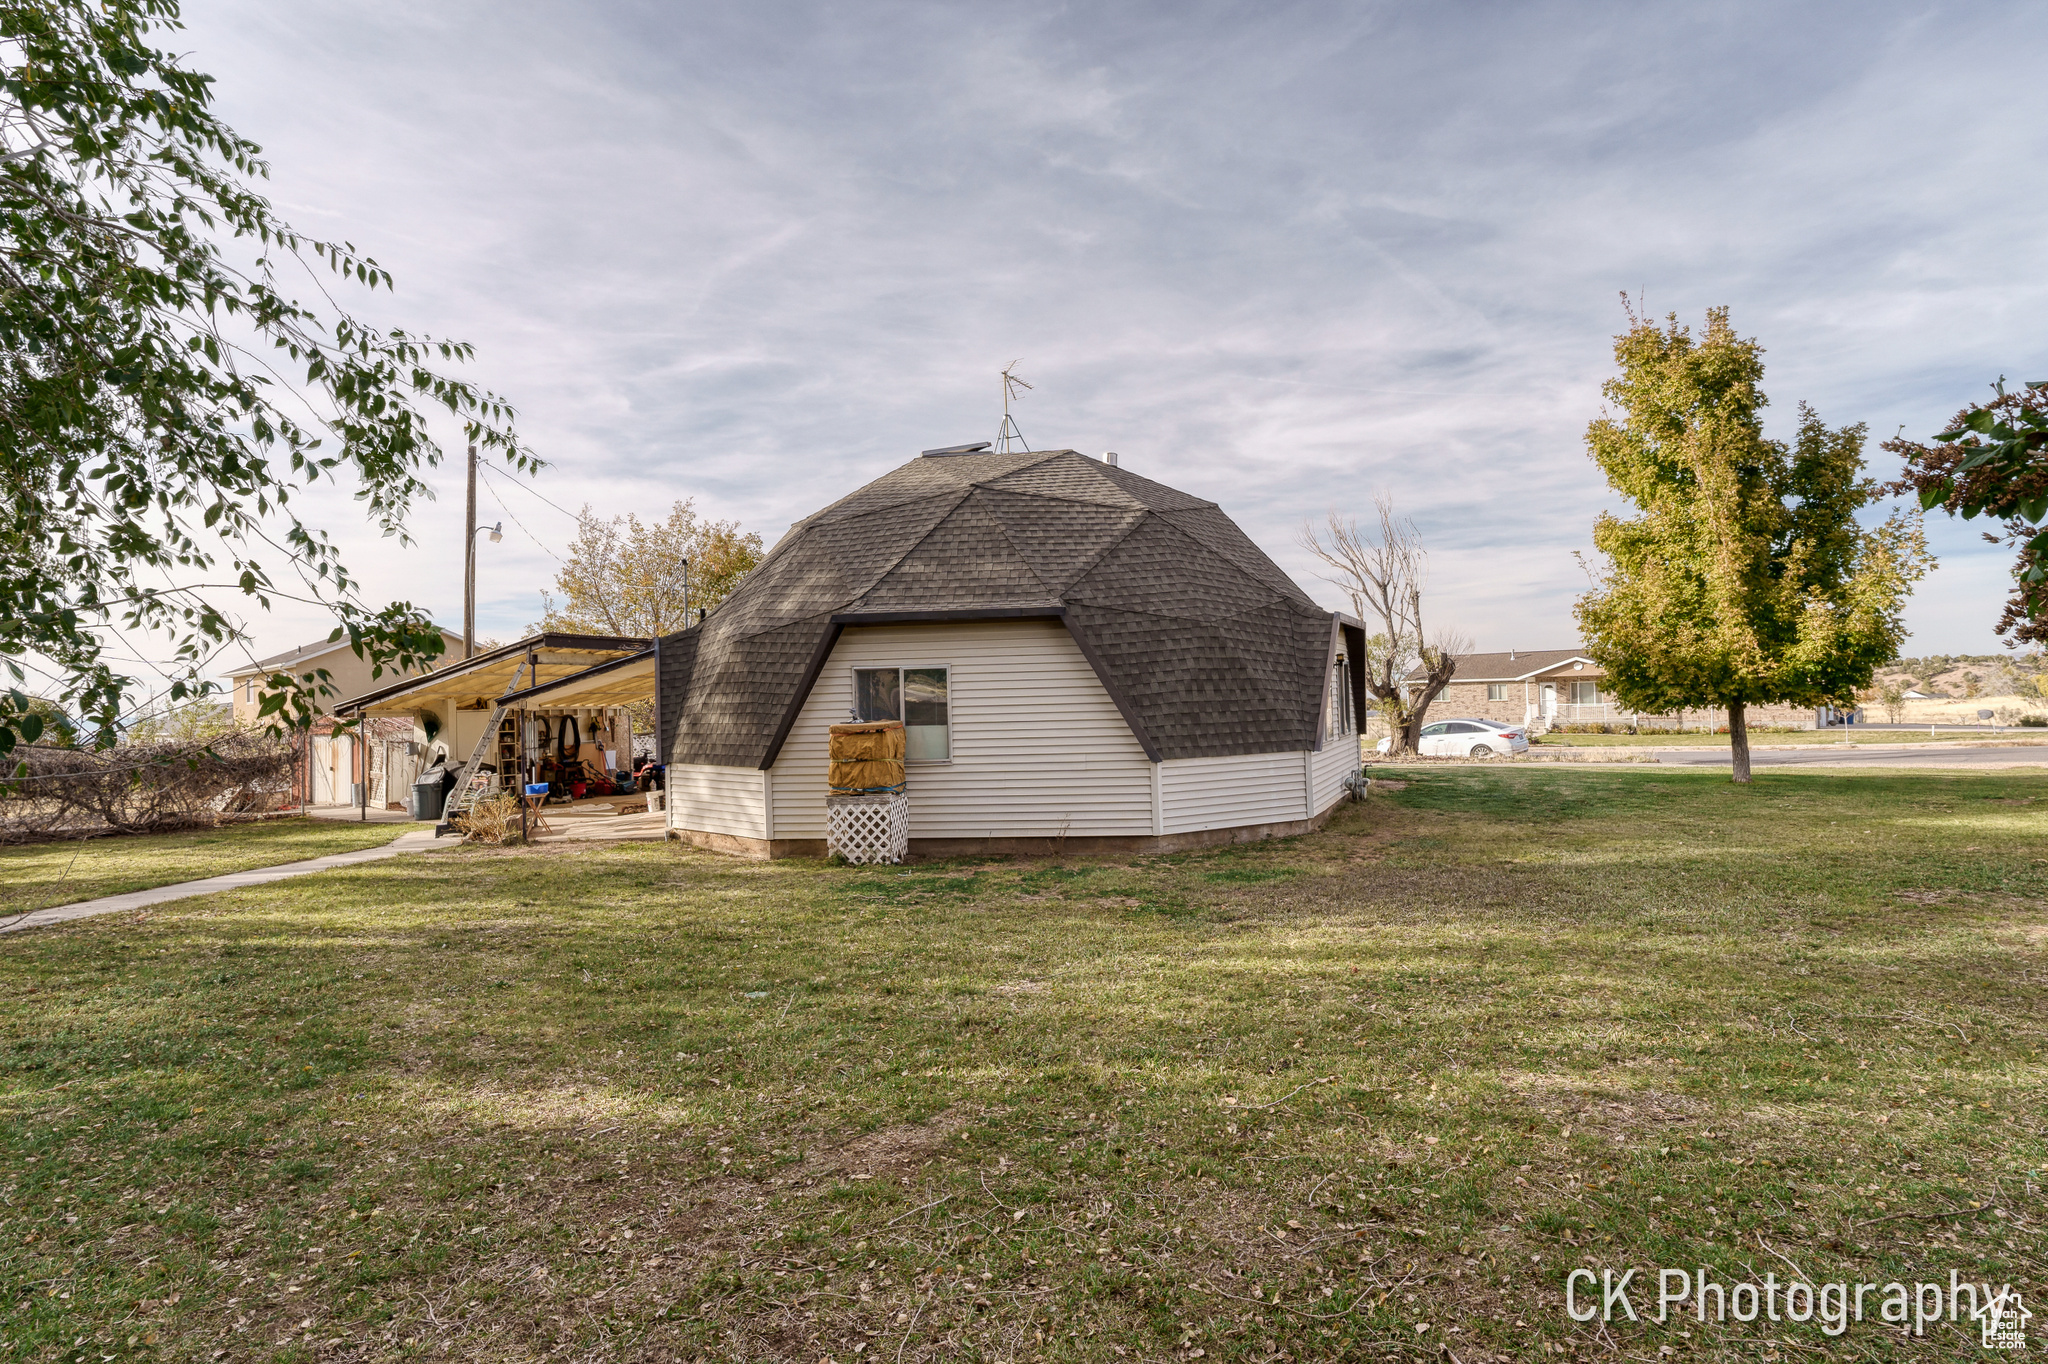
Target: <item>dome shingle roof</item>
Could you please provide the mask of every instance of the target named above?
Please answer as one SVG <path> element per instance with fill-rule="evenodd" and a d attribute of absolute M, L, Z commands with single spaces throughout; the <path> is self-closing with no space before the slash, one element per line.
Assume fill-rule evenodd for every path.
<path fill-rule="evenodd" d="M 796 524 L 707 621 L 661 641 L 663 751 L 673 763 L 769 767 L 841 629 L 864 620 L 1054 617 L 1062 619 L 1149 754 L 1160 760 L 1299 750 L 1315 746 L 1333 639 L 1333 614 L 1318 606 L 1215 505 L 1070 450 L 923 457 L 902 466 Z"/>

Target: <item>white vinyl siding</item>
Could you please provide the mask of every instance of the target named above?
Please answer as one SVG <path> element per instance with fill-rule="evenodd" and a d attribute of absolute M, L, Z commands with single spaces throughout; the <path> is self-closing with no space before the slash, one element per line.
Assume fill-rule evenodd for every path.
<path fill-rule="evenodd" d="M 1171 761 L 1162 764 L 1163 833 L 1170 834 L 1302 820 L 1309 817 L 1310 781 L 1304 751 L 1299 751 Z"/>
<path fill-rule="evenodd" d="M 1061 623 L 1027 620 L 948 624 L 848 627 L 838 641 L 772 769 L 775 839 L 823 839 L 830 725 L 849 719 L 855 667 L 947 667 L 951 761 L 910 765 L 907 772 L 913 838 L 922 838 L 1145 836 L 1153 832 L 1151 763 Z"/>
<path fill-rule="evenodd" d="M 1337 736 L 1327 741 L 1323 749 L 1312 756 L 1312 813 L 1319 814 L 1338 802 L 1344 795 L 1343 782 L 1360 766 L 1361 756 L 1358 736 L 1354 733 Z"/>
<path fill-rule="evenodd" d="M 766 774 L 757 769 L 719 766 L 670 764 L 666 769 L 665 780 L 668 827 L 763 840 L 770 835 L 766 826 Z"/>

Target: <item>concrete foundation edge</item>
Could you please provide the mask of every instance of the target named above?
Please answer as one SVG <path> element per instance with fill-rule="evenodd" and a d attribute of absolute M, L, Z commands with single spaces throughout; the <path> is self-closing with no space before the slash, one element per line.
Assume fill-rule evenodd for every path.
<path fill-rule="evenodd" d="M 1157 836 L 1027 837 L 944 838 L 910 839 L 910 856 L 933 858 L 999 855 L 1032 856 L 1104 856 L 1162 854 L 1305 835 L 1322 828 L 1336 808 L 1335 804 L 1312 819 L 1194 831 Z M 705 850 L 755 860 L 826 857 L 825 839 L 762 839 L 671 827 L 668 838 Z"/>

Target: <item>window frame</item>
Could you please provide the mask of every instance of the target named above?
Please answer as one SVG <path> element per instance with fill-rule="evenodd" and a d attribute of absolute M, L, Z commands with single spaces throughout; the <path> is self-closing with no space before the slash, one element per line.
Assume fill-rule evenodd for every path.
<path fill-rule="evenodd" d="M 906 753 L 906 766 L 929 766 L 950 764 L 957 755 L 958 726 L 955 703 L 952 692 L 952 677 L 955 667 L 949 662 L 921 662 L 881 663 L 850 663 L 848 675 L 850 710 L 857 715 L 860 690 L 857 674 L 866 671 L 897 671 L 899 710 L 907 710 L 907 703 L 903 700 L 905 686 L 902 674 L 908 671 L 942 671 L 946 676 L 947 740 L 947 757 L 910 759 Z"/>
<path fill-rule="evenodd" d="M 1486 687 L 1487 691 L 1486 700 L 1490 702 L 1504 701 L 1508 699 L 1506 692 L 1507 683 L 1487 683 Z"/>
<path fill-rule="evenodd" d="M 1326 738 L 1333 739 L 1355 736 L 1361 733 L 1351 681 L 1351 671 L 1347 656 L 1340 653 L 1333 664 L 1330 683 L 1330 702 L 1325 716 Z"/>

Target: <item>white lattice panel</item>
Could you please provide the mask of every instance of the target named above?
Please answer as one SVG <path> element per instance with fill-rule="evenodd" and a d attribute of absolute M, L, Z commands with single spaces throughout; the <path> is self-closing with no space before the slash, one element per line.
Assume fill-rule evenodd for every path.
<path fill-rule="evenodd" d="M 899 863 L 907 856 L 909 837 L 908 794 L 898 793 L 883 796 L 833 797 L 827 800 L 827 854 L 836 854 L 853 864 Z"/>

